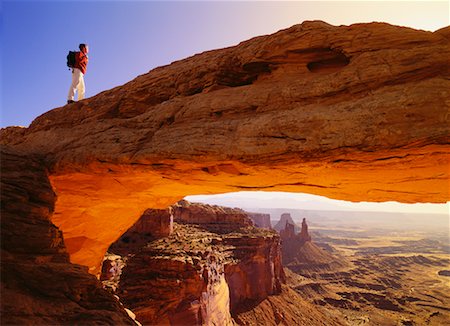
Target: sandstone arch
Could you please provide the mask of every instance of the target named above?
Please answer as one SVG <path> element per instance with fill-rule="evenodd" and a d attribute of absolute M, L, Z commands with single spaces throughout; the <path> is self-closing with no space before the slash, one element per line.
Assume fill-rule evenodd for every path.
<path fill-rule="evenodd" d="M 11 128 L 2 131 L 2 142 L 22 152 L 40 156 L 49 170 L 49 178 L 58 198 L 52 220 L 63 232 L 72 262 L 88 266 L 91 273 L 96 273 L 106 248 L 137 219 L 147 207 L 165 207 L 187 195 L 217 193 L 251 189 L 313 193 L 339 199 L 358 201 L 445 202 L 449 200 L 448 192 L 450 73 L 448 28 L 434 33 L 377 23 L 335 27 L 322 22 L 306 22 L 274 34 L 253 39 L 230 48 L 206 52 L 152 71 L 126 84 L 75 104 L 55 109 L 40 116 L 26 129 Z"/>

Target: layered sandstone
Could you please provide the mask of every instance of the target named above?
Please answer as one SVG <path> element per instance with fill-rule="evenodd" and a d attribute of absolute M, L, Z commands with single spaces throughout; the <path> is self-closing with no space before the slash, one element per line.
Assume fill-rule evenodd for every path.
<path fill-rule="evenodd" d="M 208 230 L 218 233 L 226 233 L 238 230 L 242 228 L 253 226 L 253 222 L 244 210 L 213 205 L 209 205 L 196 203 L 191 203 L 185 200 L 182 200 L 171 206 L 174 216 L 174 220 L 177 222 L 191 224 L 196 224 Z"/>
<path fill-rule="evenodd" d="M 74 104 L 55 109 L 40 116 L 27 128 L 2 130 L 1 141 L 25 152 L 40 155 L 49 169 L 52 186 L 58 197 L 52 221 L 63 231 L 71 261 L 88 266 L 92 274 L 97 273 L 107 247 L 129 228 L 147 207 L 164 208 L 188 195 L 250 190 L 302 192 L 355 201 L 443 202 L 449 200 L 448 183 L 449 142 L 448 113 L 450 97 L 448 28 L 433 33 L 379 23 L 332 26 L 323 22 L 305 22 L 274 34 L 255 38 L 233 47 L 203 53 L 153 70 L 125 84 Z"/>
<path fill-rule="evenodd" d="M 214 235 L 207 232 L 199 233 L 197 229 L 175 224 L 175 232 L 172 236 L 151 242 L 137 251 L 130 252 L 133 256 L 128 258 L 125 265 L 122 269 L 116 293 L 124 304 L 136 314 L 136 319 L 146 325 L 162 324 L 181 325 L 232 325 L 232 321 L 229 306 L 229 290 L 224 277 L 223 262 L 226 258 L 217 247 Z"/>
<path fill-rule="evenodd" d="M 285 278 L 282 264 L 280 240 L 278 236 L 274 236 L 273 231 L 267 231 L 263 234 L 259 231 L 255 230 L 249 234 L 245 232 L 238 233 L 234 235 L 225 237 L 223 241 L 225 245 L 229 245 L 235 248 L 233 252 L 233 257 L 238 263 L 225 264 L 225 277 L 230 288 L 230 303 L 231 311 L 235 314 L 243 309 L 243 307 L 253 307 L 257 303 L 273 294 L 277 294 L 281 292 L 281 284 L 285 282 Z"/>
<path fill-rule="evenodd" d="M 282 284 L 285 280 L 281 261 L 280 238 L 274 231 L 255 228 L 242 210 L 201 204 L 192 204 L 186 201 L 182 201 L 170 207 L 174 215 L 174 232 L 170 235 L 156 240 L 148 239 L 147 243 L 140 242 L 144 235 L 130 230 L 109 248 L 110 253 L 119 253 L 122 258 L 109 254 L 103 265 L 103 274 L 104 284 L 120 296 L 122 302 L 136 314 L 139 321 L 145 324 L 199 325 L 204 324 L 232 325 L 232 316 L 240 312 L 245 308 L 250 309 L 269 296 L 280 293 Z M 163 212 L 155 209 L 152 218 L 160 220 L 156 212 Z"/>
<path fill-rule="evenodd" d="M 95 277 L 87 273 L 86 267 L 70 263 L 61 231 L 50 220 L 54 208 L 55 196 L 47 176 L 47 171 L 39 159 L 30 157 L 6 147 L 2 147 L 1 154 L 1 298 L 1 325 L 63 325 L 86 324 L 110 324 L 135 325 L 117 300 L 103 289 Z"/>

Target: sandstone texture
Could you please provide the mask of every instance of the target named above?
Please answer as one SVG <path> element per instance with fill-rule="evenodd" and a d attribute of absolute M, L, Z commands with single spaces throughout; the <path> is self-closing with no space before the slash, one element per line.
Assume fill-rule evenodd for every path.
<path fill-rule="evenodd" d="M 88 266 L 91 273 L 97 273 L 108 246 L 129 228 L 148 207 L 165 208 L 188 195 L 248 190 L 285 191 L 311 193 L 351 201 L 445 202 L 449 200 L 448 175 L 449 150 L 450 54 L 449 27 L 433 33 L 379 23 L 332 26 L 322 21 L 303 23 L 270 35 L 257 37 L 233 47 L 205 52 L 150 71 L 125 84 L 74 104 L 52 110 L 35 119 L 28 128 L 9 128 L 1 131 L 1 142 L 29 154 L 40 155 L 49 170 L 52 187 L 58 197 L 52 222 L 62 230 L 71 261 Z"/>
<path fill-rule="evenodd" d="M 186 200 L 182 200 L 171 207 L 173 211 L 175 221 L 181 223 L 196 224 L 210 231 L 213 231 L 217 233 L 227 233 L 238 230 L 242 228 L 253 226 L 253 222 L 243 210 L 213 205 L 209 205 L 194 203 L 190 203 Z"/>
<path fill-rule="evenodd" d="M 255 228 L 241 210 L 182 201 L 170 207 L 174 215 L 174 233 L 156 240 L 149 239 L 148 243 L 138 242 L 143 238 L 134 229 L 132 233 L 128 231 L 116 242 L 112 244 L 103 265 L 101 278 L 106 286 L 119 296 L 124 305 L 135 313 L 137 320 L 145 324 L 200 325 L 233 325 L 232 317 L 243 311 L 253 308 L 268 296 L 281 293 L 285 277 L 281 262 L 280 238 L 273 230 Z M 153 218 L 159 220 L 156 211 L 164 214 L 164 210 L 154 210 Z M 247 222 L 239 225 L 235 220 Z M 113 254 L 121 255 L 120 259 Z M 148 218 L 148 214 L 141 218 Z"/>
<path fill-rule="evenodd" d="M 70 263 L 61 232 L 50 220 L 54 208 L 55 196 L 47 176 L 47 171 L 39 159 L 29 157 L 4 146 L 1 151 L 1 325 L 39 325 L 110 324 L 131 325 L 135 324 L 115 298 L 103 289 L 94 276 L 88 274 L 86 267 Z"/>

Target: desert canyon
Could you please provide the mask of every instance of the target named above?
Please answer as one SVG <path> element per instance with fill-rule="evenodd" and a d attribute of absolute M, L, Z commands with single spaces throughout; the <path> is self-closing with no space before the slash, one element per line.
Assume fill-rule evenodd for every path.
<path fill-rule="evenodd" d="M 396 272 L 375 284 L 368 279 L 368 269 L 384 265 L 401 269 L 411 262 L 445 271 L 445 261 L 417 255 L 409 259 L 381 258 L 374 260 L 343 255 L 347 247 L 335 251 L 307 229 L 307 219 L 299 226 L 286 215 L 274 231 L 268 214 L 182 201 L 187 195 L 223 193 L 244 190 L 280 191 L 310 193 L 348 201 L 396 201 L 406 203 L 446 203 L 449 199 L 450 26 L 433 33 L 380 23 L 333 26 L 321 21 L 308 21 L 270 35 L 256 37 L 232 47 L 205 52 L 152 70 L 125 84 L 76 103 L 54 109 L 36 118 L 28 128 L 12 127 L 1 129 L 1 323 L 5 325 L 37 324 L 44 325 L 102 324 L 113 325 L 202 325 L 348 325 L 365 324 L 359 319 L 346 319 L 332 309 L 363 308 L 370 303 L 391 309 L 395 314 L 417 296 L 411 295 L 393 299 L 374 292 L 397 286 L 402 276 Z M 448 312 L 440 308 L 437 323 L 448 321 Z M 359 283 L 347 274 L 350 270 L 360 275 Z"/>

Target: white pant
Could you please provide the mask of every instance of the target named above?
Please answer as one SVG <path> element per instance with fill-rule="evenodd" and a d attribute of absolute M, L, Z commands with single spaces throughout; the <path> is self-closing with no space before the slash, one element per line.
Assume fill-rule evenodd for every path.
<path fill-rule="evenodd" d="M 78 100 L 83 100 L 85 96 L 85 92 L 84 75 L 79 68 L 73 68 L 72 71 L 72 81 L 71 85 L 69 89 L 68 98 L 68 100 L 74 100 L 75 92 L 78 91 Z"/>

